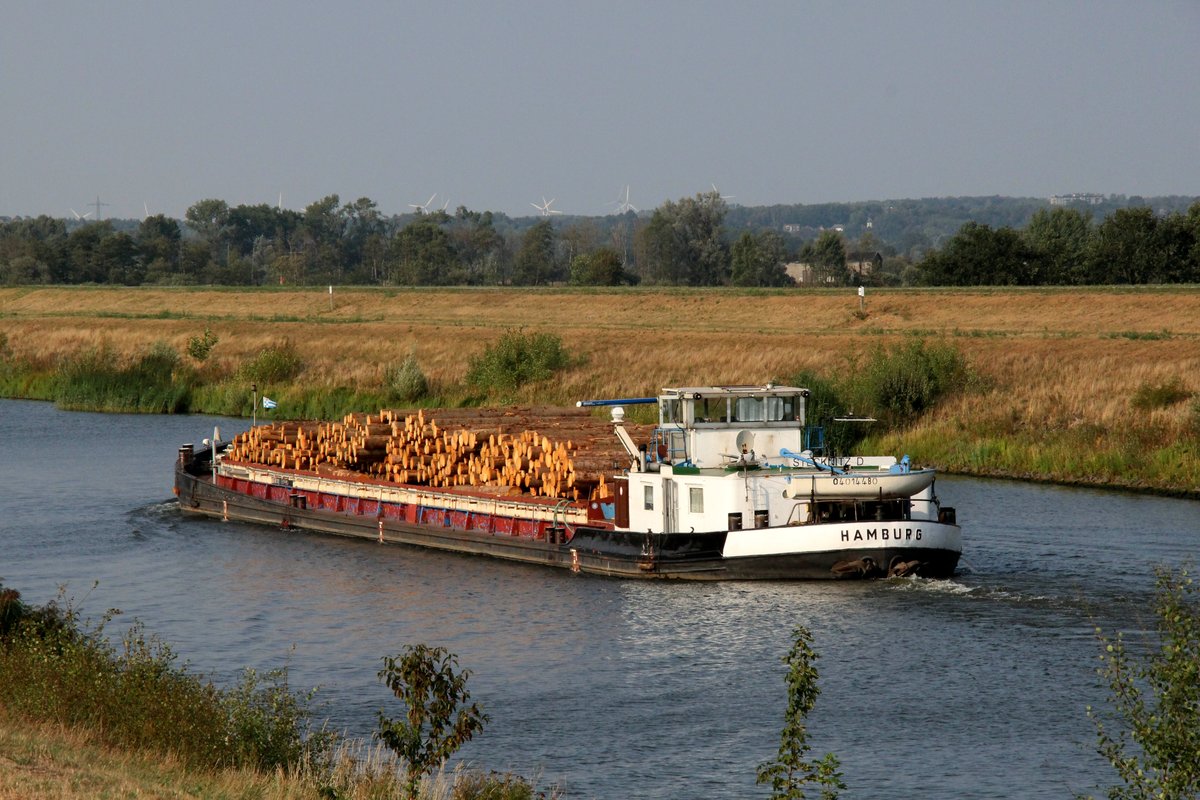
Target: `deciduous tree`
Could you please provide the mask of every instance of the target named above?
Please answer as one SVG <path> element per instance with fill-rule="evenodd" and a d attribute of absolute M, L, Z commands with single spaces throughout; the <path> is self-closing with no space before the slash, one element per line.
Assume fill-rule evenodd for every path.
<path fill-rule="evenodd" d="M 557 269 L 555 261 L 555 234 L 553 228 L 548 220 L 540 220 L 525 232 L 516 258 L 512 282 L 517 285 L 543 285 L 557 278 Z"/>
<path fill-rule="evenodd" d="M 620 255 L 611 248 L 601 247 L 591 252 L 577 255 L 571 262 L 570 283 L 577 285 L 613 286 L 630 282 L 632 276 L 628 275 L 623 268 Z"/>
<path fill-rule="evenodd" d="M 1094 232 L 1090 216 L 1072 208 L 1058 207 L 1051 210 L 1042 209 L 1035 212 L 1022 236 L 1040 264 L 1039 277 L 1041 284 L 1062 285 L 1074 285 L 1086 282 L 1087 276 L 1086 270 L 1088 252 Z"/>
<path fill-rule="evenodd" d="M 1165 265 L 1156 235 L 1158 221 L 1149 207 L 1118 209 L 1098 226 L 1090 255 L 1090 277 L 1092 283 L 1137 284 L 1152 282 Z"/>
<path fill-rule="evenodd" d="M 754 234 L 743 232 L 731 249 L 731 271 L 730 284 L 737 286 L 784 286 L 793 283 L 784 268 L 787 252 L 785 243 L 781 235 L 774 231 L 769 230 Z"/>
<path fill-rule="evenodd" d="M 1033 285 L 1037 283 L 1037 259 L 1033 251 L 1015 230 L 1005 227 L 995 230 L 986 225 L 969 221 L 941 250 L 928 254 L 920 266 L 926 283 L 932 285 Z"/>
<path fill-rule="evenodd" d="M 723 239 L 723 220 L 728 208 L 723 198 L 715 191 L 673 202 L 668 201 L 654 211 L 649 224 L 638 233 L 643 238 L 647 277 L 655 283 L 706 286 L 725 284 L 729 277 L 729 255 Z"/>

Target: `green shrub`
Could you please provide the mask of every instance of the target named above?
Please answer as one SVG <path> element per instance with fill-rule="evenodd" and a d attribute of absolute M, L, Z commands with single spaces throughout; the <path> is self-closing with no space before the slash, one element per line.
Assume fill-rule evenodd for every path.
<path fill-rule="evenodd" d="M 406 359 L 400 366 L 388 368 L 385 373 L 385 388 L 398 400 L 404 402 L 414 402 L 426 396 L 429 390 L 428 380 L 417 361 L 414 354 L 410 353 Z"/>
<path fill-rule="evenodd" d="M 261 676 L 253 669 L 248 668 L 243 671 L 240 683 L 222 694 L 223 707 L 228 727 L 228 740 L 237 747 L 237 761 L 270 769 L 298 764 L 307 760 L 310 765 L 321 767 L 327 764 L 335 743 L 335 736 L 326 732 L 313 732 L 310 727 L 312 718 L 310 706 L 316 690 L 304 695 L 294 694 L 289 687 L 286 668 L 274 669 Z"/>
<path fill-rule="evenodd" d="M 303 371 L 304 365 L 291 340 L 285 340 L 281 343 L 263 348 L 251 359 L 240 366 L 237 374 L 243 381 L 261 384 L 276 384 L 290 381 Z"/>
<path fill-rule="evenodd" d="M 930 408 L 943 397 L 966 386 L 970 376 L 965 360 L 954 346 L 939 343 L 929 344 L 919 338 L 889 349 L 879 345 L 873 348 L 861 370 L 852 380 L 850 394 L 862 410 L 874 414 L 890 426 L 904 423 Z"/>
<path fill-rule="evenodd" d="M 505 332 L 495 344 L 485 349 L 483 353 L 470 359 L 467 377 L 468 384 L 486 390 L 511 390 L 532 381 L 544 380 L 570 365 L 572 359 L 564 348 L 560 337 L 547 333 L 526 334 L 521 330 L 510 329 Z"/>
<path fill-rule="evenodd" d="M 206 360 L 210 354 L 213 348 L 219 341 L 218 337 L 206 326 L 202 337 L 190 337 L 187 346 L 187 351 L 190 356 L 197 361 L 202 362 Z"/>
<path fill-rule="evenodd" d="M 1140 410 L 1150 410 L 1164 408 L 1186 400 L 1192 396 L 1192 392 L 1187 389 L 1179 377 L 1175 376 L 1169 380 L 1155 384 L 1143 383 L 1135 392 L 1130 401 L 1133 408 Z"/>
<path fill-rule="evenodd" d="M 805 403 L 805 425 L 823 428 L 826 454 L 847 454 L 870 432 L 865 425 L 856 423 L 838 423 L 833 420 L 852 411 L 844 398 L 844 391 L 833 382 L 809 370 L 805 370 L 795 374 L 790 380 L 791 385 L 808 389 L 810 394 Z"/>

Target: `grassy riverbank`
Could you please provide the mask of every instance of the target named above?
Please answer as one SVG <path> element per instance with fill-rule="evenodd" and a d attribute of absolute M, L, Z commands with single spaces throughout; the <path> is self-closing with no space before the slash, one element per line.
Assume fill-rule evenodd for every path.
<path fill-rule="evenodd" d="M 98 798 L 176 798 L 194 800 L 395 800 L 403 797 L 400 781 L 385 773 L 386 756 L 377 748 L 356 756 L 347 755 L 332 779 L 309 769 L 265 771 L 246 768 L 207 769 L 189 765 L 169 753 L 113 747 L 89 731 L 27 718 L 13 718 L 0 707 L 0 800 L 94 800 Z M 537 792 L 519 778 L 461 771 L 436 774 L 422 783 L 420 800 L 526 800 L 557 796 L 552 792 Z"/>
<path fill-rule="evenodd" d="M 871 290 L 862 314 L 854 290 L 697 290 L 334 289 L 273 289 L 247 290 L 54 287 L 0 289 L 0 394 L 54 400 L 71 407 L 90 407 L 88 390 L 64 395 L 62 374 L 102 363 L 130 388 L 116 405 L 125 409 L 194 411 L 249 416 L 251 381 L 279 403 L 279 416 L 328 418 L 385 405 L 409 404 L 395 385 L 397 370 L 411 355 L 429 383 L 422 405 L 571 402 L 581 398 L 653 394 L 660 386 L 788 380 L 803 373 L 841 384 L 867 364 L 876 348 L 897 348 L 914 338 L 950 346 L 962 355 L 973 377 L 930 409 L 867 444 L 954 472 L 1200 495 L 1200 288 Z M 558 334 L 571 361 L 551 379 L 491 392 L 466 382 L 471 360 L 512 328 Z M 191 342 L 202 341 L 206 330 L 217 340 L 203 362 L 188 355 Z M 168 381 L 157 384 L 148 377 L 167 369 Z"/>
<path fill-rule="evenodd" d="M 520 777 L 460 769 L 450 773 L 434 771 L 454 749 L 422 766 L 409 786 L 399 757 L 380 745 L 370 745 L 333 734 L 315 721 L 310 706 L 314 694 L 291 691 L 283 668 L 264 675 L 246 669 L 237 685 L 221 689 L 178 663 L 170 647 L 133 622 L 118 637 L 107 631 L 118 612 L 109 611 L 98 623 L 82 619 L 71 602 L 55 601 L 42 606 L 28 606 L 17 591 L 0 585 L 0 793 L 0 798 L 166 797 L 379 800 L 406 798 L 426 800 L 528 800 L 548 796 Z"/>

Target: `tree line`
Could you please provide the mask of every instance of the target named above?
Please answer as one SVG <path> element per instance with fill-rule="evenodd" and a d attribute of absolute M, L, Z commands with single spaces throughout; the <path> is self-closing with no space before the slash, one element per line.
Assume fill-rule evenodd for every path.
<path fill-rule="evenodd" d="M 803 281 L 823 285 L 1054 285 L 1200 282 L 1200 201 L 1183 210 L 1155 212 L 1147 206 L 1117 207 L 1097 223 L 1088 211 L 1070 207 L 1029 209 L 1028 203 L 995 202 L 988 219 L 1028 219 L 1024 227 L 969 220 L 937 248 L 906 231 L 898 242 L 881 235 L 913 208 L 883 207 L 879 228 L 872 226 L 868 203 L 854 209 L 850 226 L 810 226 L 850 208 L 847 204 L 787 208 L 800 223 L 777 224 L 781 206 L 762 209 L 731 208 L 716 190 L 666 202 L 646 215 L 630 212 L 599 217 L 510 218 L 504 214 L 465 208 L 386 217 L 368 197 L 344 204 L 334 193 L 299 211 L 205 199 L 189 207 L 182 221 L 155 214 L 135 224 L 115 220 L 83 223 L 44 216 L 0 221 L 0 284 L 229 285 L 587 285 L 790 286 L 795 281 L 784 265 L 800 264 Z M 991 207 L 948 202 L 938 213 L 955 214 Z"/>
<path fill-rule="evenodd" d="M 996 228 L 973 222 L 966 223 L 941 249 L 929 253 L 920 264 L 921 282 L 931 285 L 1023 285 L 1152 284 L 1200 283 L 1200 201 L 1183 213 L 1171 213 L 1161 217 L 1146 207 L 1118 209 L 1097 224 L 1086 214 L 1074 208 L 1039 209 L 1024 229 Z"/>

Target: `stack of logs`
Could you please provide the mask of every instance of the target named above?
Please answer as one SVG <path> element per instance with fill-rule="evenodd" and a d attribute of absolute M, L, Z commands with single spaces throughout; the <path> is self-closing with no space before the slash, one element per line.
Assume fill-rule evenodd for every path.
<path fill-rule="evenodd" d="M 538 408 L 420 410 L 414 413 L 384 409 L 377 414 L 350 413 L 340 422 L 280 422 L 256 427 L 236 437 L 225 457 L 230 460 L 313 471 L 330 476 L 350 479 L 361 474 L 402 484 L 436 487 L 474 487 L 491 491 L 578 500 L 611 496 L 611 485 L 605 477 L 628 467 L 630 459 L 612 430 L 612 423 L 576 409 Z M 652 426 L 625 424 L 626 429 L 636 442 L 648 442 Z"/>

